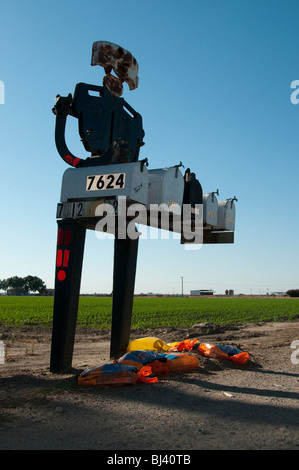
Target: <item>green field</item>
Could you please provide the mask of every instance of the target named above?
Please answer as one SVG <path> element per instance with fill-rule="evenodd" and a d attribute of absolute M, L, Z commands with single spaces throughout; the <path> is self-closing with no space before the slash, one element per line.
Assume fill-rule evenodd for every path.
<path fill-rule="evenodd" d="M 299 298 L 187 298 L 157 297 L 149 298 L 135 297 L 132 318 L 132 328 L 149 328 L 165 326 L 182 327 L 190 326 L 202 322 L 212 322 L 218 324 L 254 323 L 262 321 L 274 321 L 293 320 L 299 317 Z M 53 297 L 14 297 L 0 296 L 0 325 L 15 326 L 51 326 L 53 311 Z M 112 301 L 111 297 L 80 297 L 77 325 L 83 327 L 109 329 L 111 325 L 111 309 Z"/>

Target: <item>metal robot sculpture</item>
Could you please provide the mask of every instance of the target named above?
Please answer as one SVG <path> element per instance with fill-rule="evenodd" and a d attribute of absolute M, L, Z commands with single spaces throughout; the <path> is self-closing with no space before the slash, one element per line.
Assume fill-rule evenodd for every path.
<path fill-rule="evenodd" d="M 170 208 L 186 205 L 191 208 L 191 221 L 190 230 L 194 229 L 198 207 L 202 208 L 202 238 L 199 243 L 234 243 L 235 212 L 234 197 L 223 201 L 217 201 L 218 191 L 203 195 L 202 188 L 195 175 L 188 168 L 183 176 L 180 170 L 181 163 L 172 167 L 148 170 L 148 159 L 138 160 L 140 149 L 143 145 L 144 131 L 142 125 L 142 117 L 121 96 L 125 82 L 131 91 L 138 87 L 138 63 L 131 53 L 118 45 L 105 41 L 98 41 L 93 44 L 91 65 L 104 66 L 105 74 L 102 87 L 78 82 L 73 95 L 63 97 L 57 95 L 53 111 L 56 116 L 55 139 L 57 150 L 64 161 L 72 167 L 65 171 L 62 180 L 61 195 L 56 214 L 58 227 L 50 371 L 58 373 L 71 369 L 75 337 L 86 230 L 112 231 L 114 235 L 114 257 L 110 356 L 115 359 L 126 352 L 130 335 L 138 246 L 138 233 L 135 227 L 136 212 L 128 210 L 136 204 L 145 208 L 141 224 L 164 228 L 160 208 L 166 206 L 165 213 Z M 84 149 L 91 154 L 85 159 L 73 155 L 67 146 L 65 139 L 66 122 L 69 115 L 78 119 L 79 132 Z M 175 216 L 166 229 L 177 232 L 181 234 L 181 243 L 188 243 L 191 238 L 185 236 L 183 215 L 179 213 L 179 224 L 174 223 Z M 109 228 L 109 211 L 115 225 Z M 153 218 L 150 210 L 154 207 L 158 209 Z"/>

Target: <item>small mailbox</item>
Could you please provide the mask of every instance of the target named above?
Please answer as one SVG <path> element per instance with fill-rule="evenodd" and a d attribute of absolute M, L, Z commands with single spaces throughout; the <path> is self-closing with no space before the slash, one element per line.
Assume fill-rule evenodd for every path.
<path fill-rule="evenodd" d="M 149 170 L 149 188 L 148 203 L 147 203 L 149 210 L 151 204 L 166 204 L 169 208 L 173 208 L 178 204 L 180 209 L 183 201 L 184 187 L 184 179 L 182 174 L 177 167 L 170 167 L 168 168 Z"/>
<path fill-rule="evenodd" d="M 203 224 L 206 225 L 213 227 L 217 227 L 218 225 L 218 201 L 216 196 L 214 192 L 206 194 L 203 194 Z"/>
<path fill-rule="evenodd" d="M 217 228 L 225 230 L 234 231 L 235 229 L 235 207 L 234 200 L 230 199 L 229 199 L 222 201 L 218 201 L 218 215 Z"/>
<path fill-rule="evenodd" d="M 148 199 L 148 195 L 149 177 L 147 167 L 140 162 L 134 162 L 132 163 L 124 163 L 112 165 L 106 165 L 91 167 L 86 167 L 73 169 L 71 168 L 65 171 L 63 176 L 61 194 L 61 202 L 80 200 L 88 200 L 124 196 L 128 199 L 139 203 L 146 204 Z"/>

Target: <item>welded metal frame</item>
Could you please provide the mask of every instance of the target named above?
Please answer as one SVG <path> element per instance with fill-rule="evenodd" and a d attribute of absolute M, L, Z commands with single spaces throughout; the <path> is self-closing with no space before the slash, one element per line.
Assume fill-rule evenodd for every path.
<path fill-rule="evenodd" d="M 138 63 L 130 53 L 119 46 L 103 41 L 99 41 L 93 44 L 92 65 L 103 65 L 106 73 L 103 82 L 103 87 L 81 83 L 77 84 L 74 94 L 63 97 L 57 95 L 53 111 L 56 116 L 55 139 L 57 150 L 63 160 L 73 168 L 72 172 L 84 167 L 98 168 L 109 165 L 138 162 L 140 148 L 143 144 L 144 132 L 142 126 L 142 118 L 121 96 L 123 89 L 122 82 L 127 82 L 131 90 L 138 86 Z M 71 369 L 73 356 L 79 300 L 86 231 L 88 229 L 95 230 L 98 219 L 95 215 L 96 204 L 105 202 L 105 197 L 86 197 L 81 190 L 59 203 L 57 209 L 58 228 L 55 275 L 55 283 L 50 368 L 51 372 L 60 373 Z M 129 342 L 134 294 L 138 249 L 138 236 L 134 239 L 127 237 L 119 238 L 116 233 L 114 244 L 112 310 L 110 354 L 111 358 L 117 358 L 125 353 Z M 65 141 L 66 122 L 69 115 L 78 119 L 80 136 L 85 149 L 91 153 L 90 157 L 83 159 L 72 154 Z M 182 199 L 181 204 L 190 204 L 192 208 L 203 203 L 202 187 L 188 167 L 185 173 Z M 211 225 L 203 227 L 203 243 L 234 243 L 234 231 L 219 230 Z M 140 172 L 148 164 L 145 158 L 140 163 Z M 152 225 L 148 213 L 146 225 Z M 182 234 L 181 243 L 188 243 Z M 179 172 L 180 164 L 173 167 Z M 170 225 L 167 230 L 171 231 L 175 228 Z M 117 77 L 110 74 L 113 69 Z M 127 218 L 126 223 L 131 219 Z"/>

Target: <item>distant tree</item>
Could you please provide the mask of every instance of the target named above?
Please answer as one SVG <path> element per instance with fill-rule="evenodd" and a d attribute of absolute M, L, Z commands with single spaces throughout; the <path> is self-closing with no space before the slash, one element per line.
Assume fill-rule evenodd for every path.
<path fill-rule="evenodd" d="M 7 290 L 8 286 L 7 281 L 7 279 L 2 279 L 4 280 L 0 280 L 0 290 Z"/>
<path fill-rule="evenodd" d="M 38 277 L 29 275 L 23 278 L 16 276 L 11 277 L 0 281 L 0 290 L 6 290 L 10 288 L 15 289 L 23 289 L 27 295 L 29 291 L 42 293 L 46 288 L 46 284 Z"/>
<path fill-rule="evenodd" d="M 299 289 L 292 289 L 290 290 L 289 290 L 285 293 L 291 297 L 299 297 Z"/>
<path fill-rule="evenodd" d="M 13 288 L 23 288 L 24 286 L 24 279 L 20 277 L 16 276 L 14 276 L 9 278 L 5 281 L 7 282 L 7 286 Z"/>
<path fill-rule="evenodd" d="M 45 292 L 46 287 L 45 283 L 38 277 L 29 275 L 24 278 L 23 277 L 24 283 L 24 288 L 26 293 L 30 292 L 29 291 L 33 292 L 37 292 L 42 293 L 44 290 Z"/>

